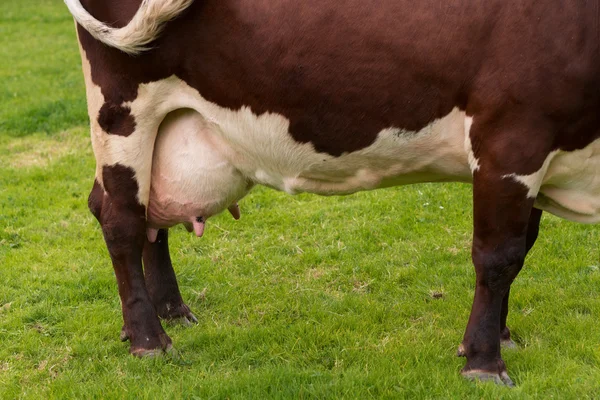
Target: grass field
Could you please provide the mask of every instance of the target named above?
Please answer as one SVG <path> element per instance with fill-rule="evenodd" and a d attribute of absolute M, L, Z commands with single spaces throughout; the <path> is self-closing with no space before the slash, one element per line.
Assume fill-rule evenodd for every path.
<path fill-rule="evenodd" d="M 471 216 L 470 186 L 463 185 L 418 185 L 331 199 L 305 195 L 293 197 L 260 188 L 241 203 L 243 218 L 236 222 L 225 214 L 209 222 L 204 239 L 195 239 L 182 229 L 172 229 L 171 250 L 184 298 L 196 314 L 200 324 L 190 327 L 169 324 L 166 328 L 178 352 L 158 359 L 137 359 L 127 354 L 128 345 L 118 341 L 122 321 L 116 285 L 99 226 L 87 210 L 86 201 L 93 179 L 94 163 L 89 144 L 83 85 L 72 19 L 60 0 L 3 0 L 0 4 L 0 281 L 0 398 L 362 398 L 541 398 L 600 398 L 600 263 L 598 227 L 573 224 L 545 215 L 540 238 L 513 288 L 509 321 L 520 348 L 503 352 L 516 388 L 512 389 L 465 381 L 458 374 L 465 360 L 453 357 L 468 319 L 475 276 L 470 260 Z"/>

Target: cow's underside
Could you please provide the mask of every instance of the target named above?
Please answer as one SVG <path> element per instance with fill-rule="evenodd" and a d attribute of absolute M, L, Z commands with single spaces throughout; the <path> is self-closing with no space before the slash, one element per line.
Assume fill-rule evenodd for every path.
<path fill-rule="evenodd" d="M 168 219 L 173 223 L 155 227 L 165 228 L 198 216 L 207 218 L 223 210 L 246 194 L 250 184 L 260 184 L 293 194 L 306 192 L 323 195 L 339 195 L 385 187 L 416 183 L 450 181 L 472 182 L 472 169 L 478 168 L 479 160 L 473 155 L 469 133 L 473 119 L 457 109 L 415 133 L 391 127 L 380 132 L 375 143 L 364 149 L 336 157 L 315 151 L 311 144 L 300 144 L 292 140 L 288 131 L 289 121 L 280 115 L 272 114 L 257 116 L 249 109 L 233 111 L 218 107 L 197 96 L 197 104 L 192 108 L 186 108 L 170 115 L 168 129 L 160 129 L 154 154 L 150 206 L 157 197 L 168 196 L 170 201 L 177 199 L 189 209 L 182 220 Z M 578 222 L 593 223 L 600 219 L 600 141 L 596 140 L 583 149 L 569 152 L 557 150 L 550 153 L 539 170 L 529 175 L 507 174 L 503 177 L 519 182 L 536 197 L 535 206 L 563 218 Z M 188 132 L 195 140 L 195 144 L 187 137 L 182 143 L 183 132 Z M 206 203 L 218 203 L 220 207 L 214 207 L 207 211 Z M 161 166 L 168 163 L 172 166 L 167 172 Z M 163 182 L 155 184 L 157 174 Z"/>
<path fill-rule="evenodd" d="M 161 124 L 154 152 L 151 192 L 149 202 L 148 220 L 153 229 L 168 228 L 178 223 L 189 224 L 200 216 L 204 221 L 241 199 L 253 184 L 261 184 L 292 194 L 307 192 L 324 195 L 337 195 L 372 189 L 413 183 L 451 181 L 472 182 L 472 169 L 478 168 L 478 162 L 473 153 L 469 134 L 473 119 L 457 109 L 415 133 L 391 127 L 380 132 L 375 143 L 364 149 L 336 157 L 315 151 L 311 144 L 298 144 L 289 135 L 289 121 L 279 114 L 254 115 L 250 109 L 228 110 L 207 102 L 199 94 L 190 95 L 188 107 L 168 115 L 168 123 Z M 535 207 L 573 221 L 592 223 L 600 219 L 600 141 L 596 140 L 584 149 L 569 152 L 551 151 L 540 170 L 528 175 L 506 174 L 504 178 L 519 182 L 536 196 Z M 181 86 L 173 91 L 173 96 L 179 98 Z"/>
<path fill-rule="evenodd" d="M 146 231 L 184 222 L 197 226 L 245 194 L 252 184 L 262 184 L 292 193 L 304 191 L 328 195 L 424 181 L 472 181 L 474 202 L 473 260 L 478 277 L 472 311 L 460 351 L 468 359 L 463 374 L 511 383 L 500 355 L 500 341 L 511 341 L 506 322 L 509 289 L 537 235 L 542 208 L 573 221 L 596 222 L 600 219 L 600 70 L 597 2 L 575 3 L 506 0 L 441 2 L 428 0 L 418 2 L 387 0 L 375 6 L 356 0 L 256 1 L 197 0 L 152 43 L 152 49 L 132 57 L 99 42 L 79 26 L 97 172 L 89 205 L 101 224 L 119 283 L 126 332 L 133 354 L 148 354 L 171 346 L 157 317 L 192 317 L 179 294 L 169 258 L 165 229 L 146 239 Z M 98 19 L 126 27 L 141 1 L 85 1 L 83 5 Z M 101 38 L 111 29 L 101 28 L 95 35 Z M 156 137 L 167 114 L 171 120 Z"/>

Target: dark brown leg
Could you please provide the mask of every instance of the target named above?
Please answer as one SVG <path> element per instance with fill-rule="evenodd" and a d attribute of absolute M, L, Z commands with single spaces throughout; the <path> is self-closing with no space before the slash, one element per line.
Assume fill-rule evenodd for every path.
<path fill-rule="evenodd" d="M 88 202 L 93 213 L 99 219 L 110 256 L 112 260 L 121 300 L 125 333 L 131 341 L 130 352 L 139 356 L 154 355 L 171 347 L 171 340 L 163 330 L 145 285 L 142 264 L 142 253 L 146 239 L 145 207 L 137 202 L 138 187 L 134 172 L 129 168 L 118 165 L 103 168 L 103 176 L 104 192 L 99 184 L 95 184 Z"/>
<path fill-rule="evenodd" d="M 510 288 L 504 297 L 502 304 L 501 314 L 500 329 L 500 342 L 502 347 L 509 348 L 516 348 L 516 343 L 512 340 L 511 336 L 511 332 L 507 325 L 507 318 L 509 310 L 509 300 Z"/>
<path fill-rule="evenodd" d="M 503 300 L 501 316 L 501 329 L 500 338 L 502 346 L 508 348 L 514 348 L 517 346 L 511 338 L 510 330 L 507 326 L 507 318 L 509 310 L 509 298 L 510 288 Z M 529 219 L 527 231 L 526 248 L 527 253 L 531 250 L 538 236 L 540 223 L 542 214 L 542 210 L 533 208 Z"/>
<path fill-rule="evenodd" d="M 181 319 L 183 323 L 197 322 L 196 318 L 182 299 L 173 268 L 169 252 L 168 237 L 168 230 L 160 229 L 155 243 L 150 243 L 146 238 L 144 248 L 143 255 L 145 278 L 146 286 L 153 304 L 160 318 L 168 320 Z"/>
<path fill-rule="evenodd" d="M 527 252 L 529 252 L 533 247 L 538 237 L 540 223 L 543 211 L 533 207 L 530 217 L 528 225 L 526 247 L 527 245 Z"/>
<path fill-rule="evenodd" d="M 508 309 L 508 297 L 511 284 L 522 268 L 528 249 L 537 233 L 540 213 L 532 209 L 544 174 L 541 169 L 551 149 L 555 127 L 545 116 L 523 108 L 511 109 L 508 101 L 503 110 L 474 116 L 470 132 L 471 145 L 474 153 L 473 192 L 474 227 L 472 257 L 476 273 L 475 294 L 471 312 L 461 347 L 467 361 L 462 371 L 463 376 L 473 379 L 490 380 L 512 386 L 505 364 L 501 356 L 501 335 Z"/>
<path fill-rule="evenodd" d="M 517 346 L 511 338 L 510 330 L 507 326 L 507 318 L 509 310 L 509 299 L 510 289 L 509 289 L 503 299 L 502 306 L 500 326 L 500 341 L 502 346 L 508 348 L 514 348 Z M 540 222 L 542 214 L 542 210 L 533 208 L 528 223 L 526 249 L 528 253 L 535 243 L 538 236 Z M 462 357 L 466 356 L 465 350 L 463 345 L 459 346 L 457 355 Z"/>
<path fill-rule="evenodd" d="M 474 302 L 462 345 L 468 361 L 462 372 L 464 376 L 482 379 L 491 379 L 501 383 L 512 385 L 500 353 L 500 324 L 503 305 L 511 284 L 522 267 L 526 253 L 526 240 L 527 226 L 534 200 L 527 198 L 527 191 L 521 184 L 494 174 L 477 174 L 474 183 L 474 234 L 472 256 L 476 271 L 476 285 Z"/>

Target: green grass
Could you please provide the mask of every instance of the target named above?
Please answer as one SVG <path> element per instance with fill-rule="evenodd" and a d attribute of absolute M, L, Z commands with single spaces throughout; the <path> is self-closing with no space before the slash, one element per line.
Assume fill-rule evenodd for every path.
<path fill-rule="evenodd" d="M 224 214 L 210 221 L 204 238 L 198 240 L 179 229 L 172 230 L 172 254 L 184 298 L 200 320 L 194 327 L 166 326 L 178 353 L 153 360 L 140 360 L 127 355 L 128 345 L 117 341 L 122 322 L 116 284 L 98 224 L 87 210 L 86 201 L 93 179 L 94 163 L 87 137 L 84 92 L 72 20 L 59 0 L 2 0 L 0 8 L 0 280 L 0 398 L 422 398 L 598 398 L 600 394 L 600 265 L 597 227 L 572 224 L 547 215 L 543 220 L 540 238 L 513 288 L 509 321 L 520 347 L 503 353 L 517 389 L 464 381 L 458 373 L 464 361 L 453 356 L 466 324 L 473 294 L 474 272 L 470 261 L 471 215 L 470 187 L 465 185 L 419 185 L 335 198 L 302 195 L 293 197 L 260 188 L 241 203 L 243 219 L 236 222 Z"/>

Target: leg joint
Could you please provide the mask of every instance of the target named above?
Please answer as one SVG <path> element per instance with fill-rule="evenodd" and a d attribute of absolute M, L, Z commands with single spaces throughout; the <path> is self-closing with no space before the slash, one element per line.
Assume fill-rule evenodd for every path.
<path fill-rule="evenodd" d="M 495 292 L 503 293 L 509 289 L 510 285 L 521 269 L 524 263 L 525 257 L 527 252 L 525 238 L 515 238 L 494 246 L 489 245 L 479 244 L 475 241 L 472 252 L 473 261 L 476 267 L 478 283 L 485 285 L 491 290 Z"/>

